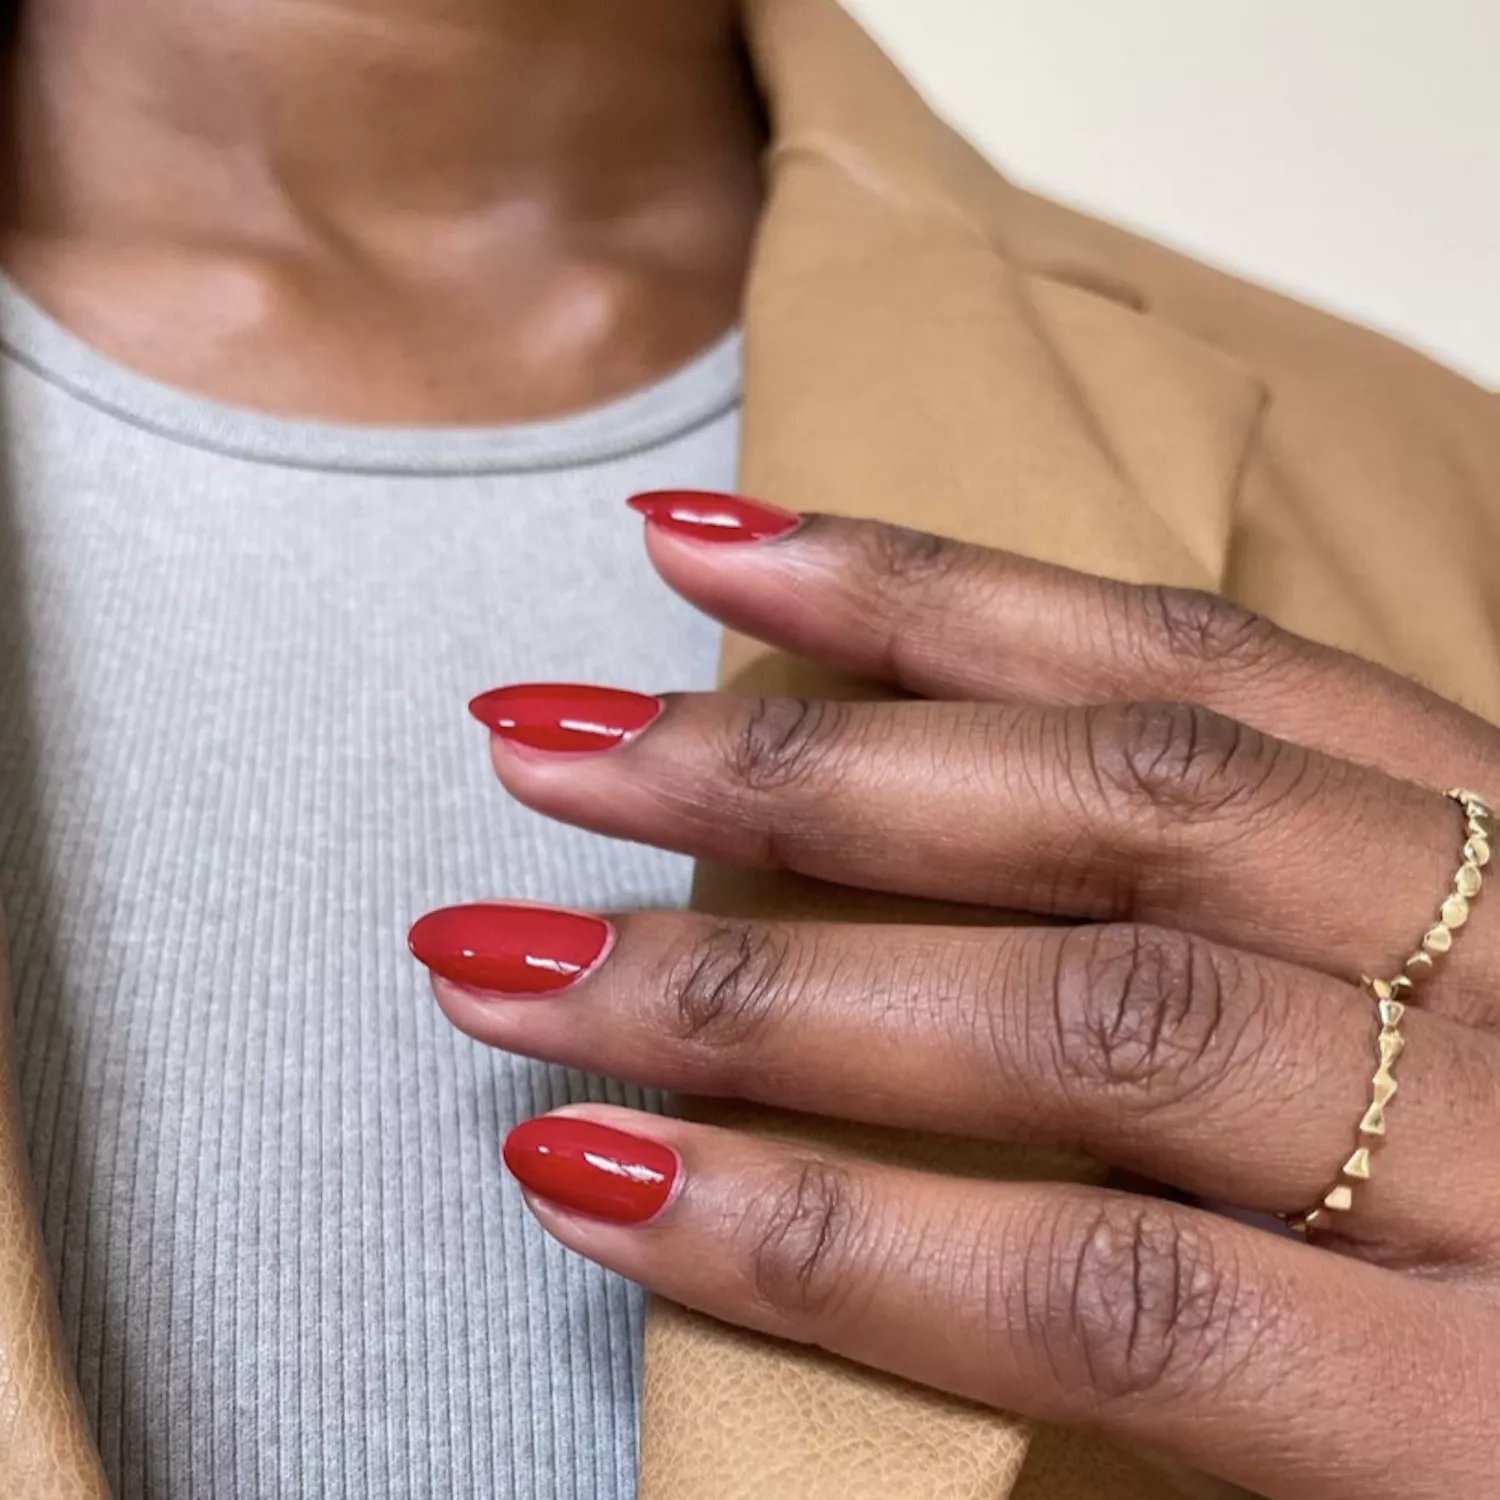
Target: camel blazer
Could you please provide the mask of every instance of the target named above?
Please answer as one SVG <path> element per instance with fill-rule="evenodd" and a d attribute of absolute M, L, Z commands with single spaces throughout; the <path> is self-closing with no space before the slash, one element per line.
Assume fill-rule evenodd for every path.
<path fill-rule="evenodd" d="M 1414 352 L 1018 190 L 942 124 L 833 0 L 746 0 L 749 44 L 772 114 L 769 191 L 745 308 L 744 488 L 790 507 L 882 517 L 1114 576 L 1216 589 L 1310 635 L 1388 664 L 1500 722 L 1500 399 Z M 1224 1486 L 1102 1441 L 959 1402 L 658 1303 L 648 1321 L 641 1500 L 1156 1500 L 1225 1494 Z M 0 994 L 0 1494 L 10 1500 L 105 1494 L 104 1481 L 64 1350 L 36 1220 L 11 1068 L 8 1001 Z M 746 1127 L 797 1134 L 958 1172 L 1091 1174 L 1096 1169 L 1037 1153 L 860 1131 L 722 1104 L 704 1112 Z M 702 869 L 695 900 L 717 912 L 911 918 L 906 907 L 758 873 Z M 725 687 L 844 693 L 869 691 L 732 637 L 725 642 Z"/>

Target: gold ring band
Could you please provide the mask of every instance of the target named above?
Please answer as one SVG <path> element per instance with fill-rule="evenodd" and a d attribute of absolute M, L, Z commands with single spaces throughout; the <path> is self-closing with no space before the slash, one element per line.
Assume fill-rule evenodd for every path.
<path fill-rule="evenodd" d="M 1471 904 L 1483 889 L 1483 870 L 1490 860 L 1494 817 L 1488 802 L 1476 792 L 1455 788 L 1445 794 L 1463 809 L 1465 825 L 1461 862 L 1434 925 L 1425 932 L 1416 950 L 1406 960 L 1400 974 L 1388 980 L 1365 977 L 1362 983 L 1375 1002 L 1379 1025 L 1377 1040 L 1378 1065 L 1372 1079 L 1370 1102 L 1359 1122 L 1355 1149 L 1344 1163 L 1335 1182 L 1310 1209 L 1281 1217 L 1290 1229 L 1301 1234 L 1326 1225 L 1331 1216 L 1348 1212 L 1353 1206 L 1356 1188 L 1371 1177 L 1372 1154 L 1386 1136 L 1386 1112 L 1398 1088 L 1392 1071 L 1406 1044 L 1401 1029 L 1407 1002 L 1418 986 L 1434 972 L 1438 961 L 1452 949 L 1455 935 L 1469 919 Z"/>
<path fill-rule="evenodd" d="M 1467 923 L 1471 904 L 1483 888 L 1483 869 L 1490 862 L 1494 824 L 1494 815 L 1486 799 L 1472 791 L 1456 787 L 1445 794 L 1464 811 L 1465 834 L 1460 865 L 1453 878 L 1451 889 L 1441 904 L 1436 923 L 1424 933 L 1418 946 L 1406 960 L 1401 973 L 1384 983 L 1399 997 L 1405 992 L 1407 996 L 1434 972 L 1438 962 L 1451 950 L 1457 931 Z"/>
<path fill-rule="evenodd" d="M 1375 1000 L 1380 1024 L 1377 1040 L 1378 1065 L 1372 1079 L 1370 1103 L 1359 1121 L 1356 1148 L 1343 1164 L 1337 1180 L 1313 1207 L 1296 1214 L 1282 1216 L 1289 1229 L 1303 1234 L 1324 1224 L 1330 1215 L 1347 1212 L 1353 1207 L 1355 1188 L 1371 1177 L 1372 1151 L 1386 1136 L 1386 1111 L 1398 1088 L 1391 1070 L 1406 1045 L 1400 1028 L 1406 1008 L 1402 1001 L 1388 994 Z M 1372 989 L 1377 983 L 1386 988 L 1383 981 L 1368 981 Z"/>

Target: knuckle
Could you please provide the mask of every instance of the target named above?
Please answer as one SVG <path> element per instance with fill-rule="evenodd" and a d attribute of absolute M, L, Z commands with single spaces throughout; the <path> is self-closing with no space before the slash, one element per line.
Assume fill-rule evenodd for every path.
<path fill-rule="evenodd" d="M 970 551 L 964 545 L 946 537 L 898 526 L 886 525 L 872 527 L 867 534 L 870 569 L 880 585 L 903 589 L 927 586 L 947 579 L 963 562 Z"/>
<path fill-rule="evenodd" d="M 983 549 L 935 534 L 885 524 L 868 526 L 861 529 L 857 569 L 857 602 L 881 638 L 879 675 L 897 683 L 922 674 L 925 662 L 944 653 L 969 654 L 987 649 L 986 643 L 974 636 L 970 619 L 988 589 L 996 586 L 992 556 Z M 961 595 L 975 608 L 957 611 L 954 601 Z"/>
<path fill-rule="evenodd" d="M 1280 743 L 1197 704 L 1172 702 L 1106 705 L 1083 710 L 1080 717 L 1083 733 L 1074 761 L 1083 760 L 1082 768 L 1070 777 L 1076 786 L 1083 781 L 1107 813 L 1121 816 L 1191 814 L 1196 817 L 1231 811 L 1253 802 L 1264 790 L 1278 759 Z"/>
<path fill-rule="evenodd" d="M 754 1212 L 748 1252 L 751 1280 L 761 1302 L 779 1318 L 796 1324 L 824 1319 L 848 1291 L 846 1277 L 856 1214 L 853 1179 L 843 1166 L 823 1159 L 797 1159 L 782 1169 L 766 1191 L 757 1195 L 759 1205 Z"/>
<path fill-rule="evenodd" d="M 790 940 L 783 931 L 759 923 L 725 921 L 712 924 L 669 968 L 665 988 L 671 1020 L 677 1039 L 719 1049 L 740 1047 L 751 1041 L 774 1015 L 787 1009 L 794 991 Z"/>
<path fill-rule="evenodd" d="M 1217 1082 L 1220 1068 L 1209 1066 L 1209 1059 L 1228 1050 L 1218 1045 L 1225 1028 L 1228 993 L 1236 981 L 1224 968 L 1229 961 L 1190 935 L 1174 930 L 1131 924 L 1107 924 L 1070 930 L 1059 942 L 1053 980 L 1055 1068 L 1063 1083 L 1089 1096 L 1134 1099 L 1153 1109 L 1179 1103 Z"/>
<path fill-rule="evenodd" d="M 1241 1304 L 1241 1279 L 1233 1254 L 1192 1216 L 1148 1200 L 1120 1196 L 1066 1207 L 1039 1230 L 1027 1264 L 1026 1310 L 1045 1345 L 1045 1353 L 1069 1404 L 1106 1407 L 1171 1400 L 1190 1391 L 1200 1401 L 1222 1385 L 1247 1358 L 1258 1318 Z"/>
<path fill-rule="evenodd" d="M 745 700 L 730 731 L 727 756 L 730 771 L 737 785 L 752 793 L 784 790 L 805 783 L 828 769 L 847 715 L 845 706 L 835 701 L 792 698 L 762 697 Z"/>
<path fill-rule="evenodd" d="M 1148 654 L 1158 659 L 1163 655 L 1180 670 L 1221 672 L 1258 667 L 1266 662 L 1280 637 L 1279 629 L 1263 615 L 1207 591 L 1163 586 L 1150 586 L 1133 591 L 1140 637 L 1149 643 Z"/>

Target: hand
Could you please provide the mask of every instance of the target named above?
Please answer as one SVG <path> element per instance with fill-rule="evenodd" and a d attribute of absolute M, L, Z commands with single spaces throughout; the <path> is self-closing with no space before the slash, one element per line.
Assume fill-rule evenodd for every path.
<path fill-rule="evenodd" d="M 601 1107 L 576 1107 L 519 1126 L 505 1150 L 539 1220 L 562 1243 L 693 1308 L 1014 1411 L 1101 1426 L 1279 1500 L 1455 1500 L 1494 1493 L 1500 1442 L 1500 915 L 1482 897 L 1407 1013 L 1385 1137 L 1355 1135 L 1371 1094 L 1379 1020 L 1361 974 L 1396 974 L 1451 888 L 1466 833 L 1453 783 L 1500 795 L 1500 731 L 1393 674 L 1301 639 L 1207 595 L 1123 585 L 888 527 L 819 517 L 796 526 L 734 502 L 650 501 L 651 556 L 671 586 L 730 625 L 799 655 L 921 695 L 901 702 L 817 702 L 521 688 L 479 699 L 500 780 L 531 808 L 606 833 L 744 865 L 780 866 L 847 886 L 1026 911 L 1065 923 L 987 927 L 767 924 L 652 912 L 611 919 L 495 904 L 425 917 L 412 936 L 451 1021 L 491 1045 L 690 1094 L 727 1095 L 851 1120 L 1070 1148 L 1185 1194 L 1269 1216 L 1317 1205 L 1358 1143 L 1374 1148 L 1348 1212 L 1325 1210 L 1308 1241 L 1162 1198 L 1059 1183 L 990 1183 L 916 1172 L 691 1123 Z"/>

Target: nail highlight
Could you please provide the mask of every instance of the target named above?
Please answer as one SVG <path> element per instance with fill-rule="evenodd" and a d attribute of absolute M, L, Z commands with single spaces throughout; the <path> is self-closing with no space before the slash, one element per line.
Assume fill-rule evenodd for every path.
<path fill-rule="evenodd" d="M 602 919 L 589 914 L 542 906 L 485 903 L 449 907 L 425 914 L 411 929 L 408 941 L 413 955 L 436 975 L 458 985 L 500 997 L 534 997 L 554 994 L 569 988 L 598 964 L 613 941 L 613 928 Z"/>
<path fill-rule="evenodd" d="M 598 753 L 624 744 L 651 724 L 663 709 L 661 699 L 624 690 L 585 685 L 541 683 L 505 686 L 480 695 L 469 703 L 470 713 L 496 735 L 510 743 L 538 751 L 569 754 Z"/>
<path fill-rule="evenodd" d="M 588 1120 L 565 1116 L 544 1116 L 521 1123 L 511 1131 L 502 1147 L 506 1166 L 527 1190 L 569 1211 L 620 1224 L 640 1224 L 654 1217 L 667 1204 L 682 1167 L 676 1152 L 663 1144 Z"/>
<path fill-rule="evenodd" d="M 626 502 L 656 527 L 688 539 L 719 544 L 765 541 L 784 536 L 802 523 L 801 515 L 765 503 L 719 492 L 676 490 L 648 492 L 636 495 Z"/>

